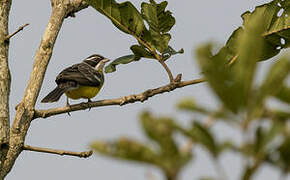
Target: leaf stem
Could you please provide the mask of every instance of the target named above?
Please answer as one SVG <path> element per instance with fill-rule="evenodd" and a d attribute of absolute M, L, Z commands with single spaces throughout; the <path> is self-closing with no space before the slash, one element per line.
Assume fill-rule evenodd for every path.
<path fill-rule="evenodd" d="M 170 82 L 171 83 L 175 82 L 174 81 L 174 79 L 171 71 L 167 65 L 163 60 L 158 60 L 159 62 L 163 67 L 166 71 L 168 75 Z"/>

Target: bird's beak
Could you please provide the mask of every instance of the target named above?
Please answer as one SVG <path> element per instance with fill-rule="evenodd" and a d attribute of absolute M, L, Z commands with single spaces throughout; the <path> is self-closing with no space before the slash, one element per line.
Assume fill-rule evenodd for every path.
<path fill-rule="evenodd" d="M 109 59 L 105 58 L 107 59 L 102 60 L 104 64 L 110 61 L 110 59 Z"/>

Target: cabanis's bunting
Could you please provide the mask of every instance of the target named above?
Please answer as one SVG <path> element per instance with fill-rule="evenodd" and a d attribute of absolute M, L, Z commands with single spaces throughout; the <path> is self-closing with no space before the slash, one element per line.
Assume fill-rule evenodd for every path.
<path fill-rule="evenodd" d="M 88 57 L 79 64 L 75 64 L 67 68 L 60 72 L 55 81 L 57 85 L 57 87 L 41 100 L 42 103 L 49 103 L 58 101 L 63 94 L 65 93 L 67 97 L 67 106 L 69 106 L 68 98 L 75 99 L 79 99 L 81 98 L 88 99 L 88 102 L 91 102 L 91 98 L 96 96 L 100 90 L 104 82 L 104 78 L 103 69 L 104 65 L 110 60 L 102 56 L 97 54 L 95 54 Z"/>

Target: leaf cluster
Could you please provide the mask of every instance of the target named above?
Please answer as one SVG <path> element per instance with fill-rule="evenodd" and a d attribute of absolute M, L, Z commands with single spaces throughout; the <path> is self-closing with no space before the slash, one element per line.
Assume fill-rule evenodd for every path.
<path fill-rule="evenodd" d="M 123 32 L 130 35 L 136 39 L 139 45 L 132 45 L 130 49 L 133 53 L 133 54 L 120 57 L 115 60 L 106 67 L 104 71 L 108 73 L 116 71 L 116 66 L 120 64 L 126 64 L 135 61 L 137 61 L 143 58 L 155 59 L 159 61 L 164 61 L 173 55 L 180 53 L 184 53 L 182 48 L 180 51 L 176 51 L 168 44 L 172 36 L 168 33 L 175 24 L 175 19 L 170 11 L 166 9 L 168 2 L 164 1 L 157 3 L 153 0 L 148 3 L 144 2 L 141 5 L 141 11 L 138 11 L 136 7 L 132 3 L 128 1 L 122 3 L 118 3 L 114 0 L 86 0 L 89 4 L 99 12 L 109 18 L 116 27 Z"/>

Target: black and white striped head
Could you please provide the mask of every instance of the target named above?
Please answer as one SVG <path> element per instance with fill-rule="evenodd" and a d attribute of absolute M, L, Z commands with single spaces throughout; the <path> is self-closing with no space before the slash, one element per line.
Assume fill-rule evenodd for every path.
<path fill-rule="evenodd" d="M 86 58 L 83 62 L 84 62 L 94 67 L 99 70 L 100 69 L 102 69 L 104 67 L 105 63 L 106 63 L 110 60 L 98 54 L 94 54 Z"/>

